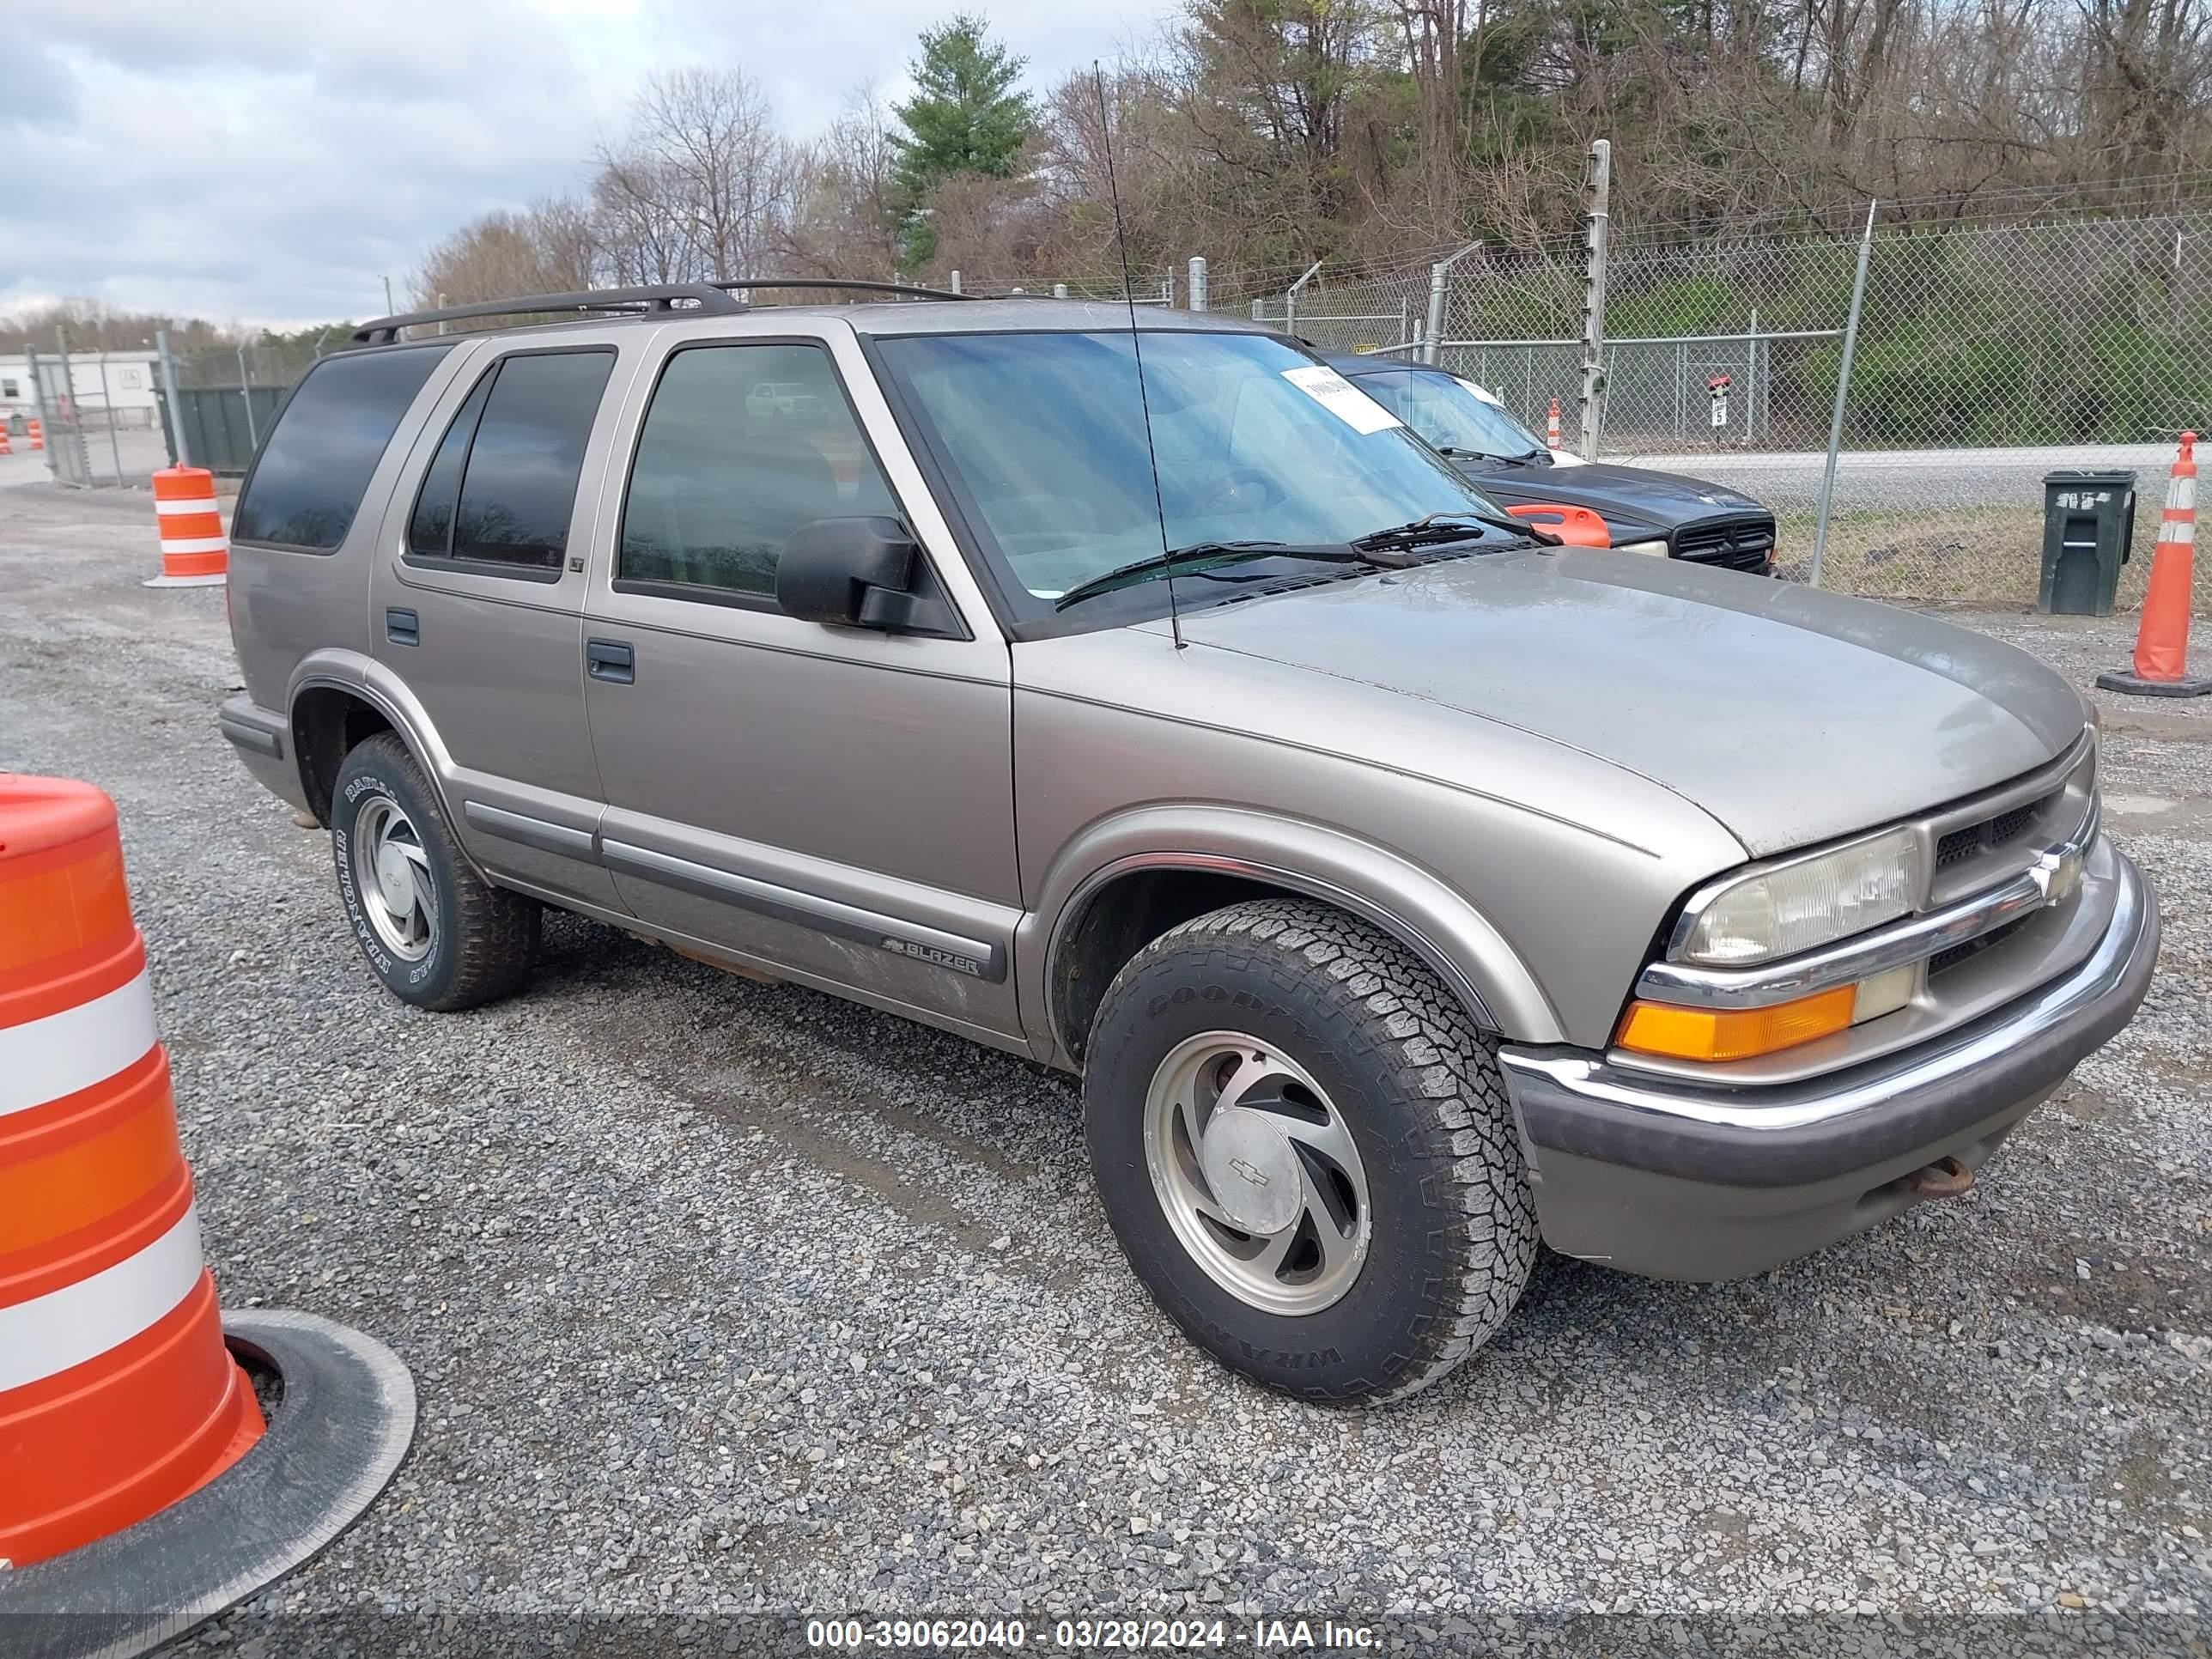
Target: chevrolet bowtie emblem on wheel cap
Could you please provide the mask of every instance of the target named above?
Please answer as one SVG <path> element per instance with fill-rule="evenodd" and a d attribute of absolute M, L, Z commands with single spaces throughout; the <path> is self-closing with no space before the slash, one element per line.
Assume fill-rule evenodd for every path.
<path fill-rule="evenodd" d="M 1269 1185 L 1269 1177 L 1251 1163 L 1242 1158 L 1233 1158 L 1229 1162 L 1229 1168 L 1250 1184 L 1260 1187 Z"/>

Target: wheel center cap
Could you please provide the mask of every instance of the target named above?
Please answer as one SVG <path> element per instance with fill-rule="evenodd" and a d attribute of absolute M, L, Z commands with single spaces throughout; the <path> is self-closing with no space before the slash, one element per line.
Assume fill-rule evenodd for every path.
<path fill-rule="evenodd" d="M 1297 1159 L 1288 1139 L 1261 1112 L 1234 1107 L 1217 1111 L 1208 1121 L 1200 1152 L 1200 1163 L 1209 1188 L 1236 1226 L 1260 1236 L 1277 1234 L 1294 1223 L 1302 1211 L 1303 1189 Z"/>
<path fill-rule="evenodd" d="M 388 906 L 395 909 L 412 902 L 413 889 L 407 858 L 395 847 L 388 843 L 379 850 L 376 858 L 377 879 Z"/>

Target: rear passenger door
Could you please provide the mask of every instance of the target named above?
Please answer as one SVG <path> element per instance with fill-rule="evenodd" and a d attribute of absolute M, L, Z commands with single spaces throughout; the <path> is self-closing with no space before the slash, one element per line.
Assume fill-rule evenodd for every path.
<path fill-rule="evenodd" d="M 847 330 L 836 335 L 682 341 L 632 393 L 627 484 L 610 490 L 604 550 L 586 607 L 586 702 L 606 799 L 602 852 L 622 896 L 640 919 L 811 981 L 986 1037 L 1019 1038 L 1009 959 L 1020 898 L 1013 849 L 1009 657 Z M 922 547 L 951 623 L 933 636 L 824 627 L 784 615 L 774 598 L 778 554 L 793 531 L 817 519 L 868 515 L 901 519 Z"/>
<path fill-rule="evenodd" d="M 411 499 L 396 500 L 386 526 L 386 553 L 371 601 L 376 654 L 409 686 L 448 754 L 448 790 L 459 833 L 482 866 L 543 896 L 620 908 L 612 884 L 592 848 L 603 801 L 584 711 L 580 648 L 586 543 L 596 514 L 610 441 L 597 416 L 624 368 L 617 341 L 586 337 L 551 348 L 532 344 L 485 354 L 455 379 L 425 427 L 410 477 L 422 479 Z"/>

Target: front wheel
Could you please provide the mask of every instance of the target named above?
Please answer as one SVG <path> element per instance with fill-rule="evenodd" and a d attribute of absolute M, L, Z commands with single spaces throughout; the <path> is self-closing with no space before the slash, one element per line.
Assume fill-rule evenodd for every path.
<path fill-rule="evenodd" d="M 1518 1299 L 1534 1263 L 1538 1230 L 1494 1048 L 1433 974 L 1395 940 L 1331 908 L 1300 900 L 1243 902 L 1180 925 L 1139 952 L 1109 987 L 1093 1030 L 1085 1080 L 1085 1129 L 1103 1199 L 1124 1252 L 1161 1307 L 1194 1340 L 1231 1367 L 1268 1385 L 1320 1401 L 1370 1401 L 1395 1399 L 1434 1382 L 1486 1341 Z"/>
<path fill-rule="evenodd" d="M 371 968 L 388 990 L 413 1005 L 441 1012 L 462 1010 L 510 994 L 526 983 L 535 968 L 542 915 L 536 900 L 485 884 L 463 860 L 434 789 L 399 738 L 386 732 L 366 739 L 348 754 L 336 779 L 331 816 L 336 874 L 349 925 Z"/>

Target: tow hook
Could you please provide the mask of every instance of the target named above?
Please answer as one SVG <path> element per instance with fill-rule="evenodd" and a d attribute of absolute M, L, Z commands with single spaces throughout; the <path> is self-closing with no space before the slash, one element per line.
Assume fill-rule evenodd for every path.
<path fill-rule="evenodd" d="M 1974 1187 L 1974 1173 L 1964 1166 L 1956 1157 L 1948 1156 L 1898 1179 L 1898 1187 L 1916 1197 L 1924 1199 L 1943 1199 L 1960 1196 Z"/>

